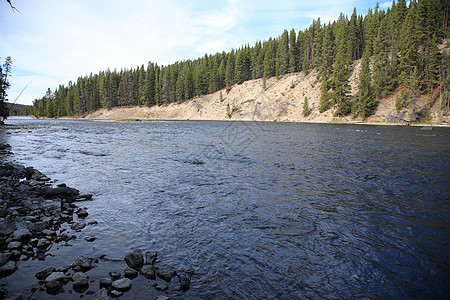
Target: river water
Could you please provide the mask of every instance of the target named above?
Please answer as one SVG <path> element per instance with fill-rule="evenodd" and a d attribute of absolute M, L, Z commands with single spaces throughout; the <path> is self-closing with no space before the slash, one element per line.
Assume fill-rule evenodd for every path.
<path fill-rule="evenodd" d="M 137 248 L 159 252 L 159 266 L 180 269 L 191 267 L 195 270 L 190 290 L 185 293 L 171 288 L 168 296 L 181 299 L 235 299 L 438 298 L 449 298 L 450 258 L 450 128 L 440 128 L 427 132 L 416 127 L 254 122 L 164 121 L 127 123 L 66 120 L 36 120 L 10 119 L 7 123 L 44 126 L 36 129 L 16 130 L 6 137 L 12 148 L 15 161 L 34 167 L 53 179 L 94 195 L 93 201 L 81 203 L 89 212 L 88 220 L 96 220 L 99 224 L 86 227 L 70 247 L 54 247 L 45 263 L 60 265 L 82 255 L 97 257 L 101 254 L 121 258 L 130 250 Z M 37 281 L 33 275 L 44 268 L 43 262 L 29 261 L 18 265 L 32 275 L 20 275 L 15 283 L 9 282 L 6 288 L 26 290 Z M 146 281 L 149 288 L 132 289 L 123 299 L 147 299 L 155 291 Z M 85 242 L 82 236 L 94 236 L 98 239 L 92 243 Z M 80 298 L 76 293 L 64 297 Z"/>

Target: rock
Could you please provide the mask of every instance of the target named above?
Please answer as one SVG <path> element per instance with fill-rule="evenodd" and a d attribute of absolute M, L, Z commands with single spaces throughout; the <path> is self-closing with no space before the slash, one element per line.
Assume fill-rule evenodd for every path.
<path fill-rule="evenodd" d="M 44 229 L 48 229 L 50 226 L 50 224 L 46 222 L 40 221 L 41 222 L 36 222 L 29 225 L 29 229 L 33 232 L 39 233 L 43 231 Z"/>
<path fill-rule="evenodd" d="M 8 262 L 11 256 L 11 253 L 7 252 L 3 253 L 0 253 L 0 267 L 4 265 L 7 261 Z"/>
<path fill-rule="evenodd" d="M 81 208 L 75 213 L 77 214 L 79 218 L 86 218 L 88 216 L 88 212 L 85 209 Z"/>
<path fill-rule="evenodd" d="M 16 228 L 15 223 L 11 221 L 4 221 L 0 222 L 0 236 L 7 236 L 11 234 Z"/>
<path fill-rule="evenodd" d="M 145 264 L 149 265 L 153 265 L 156 262 L 157 254 L 156 252 L 152 252 L 148 251 L 146 252 L 145 253 Z"/>
<path fill-rule="evenodd" d="M 42 280 L 46 279 L 49 275 L 55 271 L 55 268 L 53 267 L 49 267 L 51 268 L 48 268 L 35 274 L 35 277 L 40 280 Z"/>
<path fill-rule="evenodd" d="M 185 292 L 190 289 L 190 283 L 191 279 L 185 274 L 181 274 L 177 277 L 179 277 L 180 287 L 180 291 L 181 289 L 184 293 Z"/>
<path fill-rule="evenodd" d="M 86 223 L 82 222 L 76 222 L 72 224 L 71 229 L 72 229 L 76 231 L 82 230 L 86 225 Z"/>
<path fill-rule="evenodd" d="M 124 294 L 120 291 L 114 290 L 113 289 L 110 293 L 113 298 L 118 298 L 122 296 Z"/>
<path fill-rule="evenodd" d="M 84 239 L 88 242 L 92 242 L 96 240 L 98 238 L 94 237 L 85 237 Z"/>
<path fill-rule="evenodd" d="M 124 270 L 125 277 L 128 278 L 132 279 L 137 277 L 138 276 L 138 272 L 135 270 L 131 268 L 128 268 Z"/>
<path fill-rule="evenodd" d="M 155 289 L 160 291 L 164 291 L 168 289 L 168 287 L 169 287 L 167 283 L 163 283 L 165 284 L 159 284 L 155 286 Z"/>
<path fill-rule="evenodd" d="M 38 240 L 37 244 L 37 248 L 47 248 L 51 243 L 50 241 L 44 238 L 42 238 Z"/>
<path fill-rule="evenodd" d="M 86 274 L 82 272 L 75 272 L 72 276 L 72 281 L 75 281 L 73 282 L 83 279 L 88 279 L 88 278 L 87 274 Z"/>
<path fill-rule="evenodd" d="M 168 300 L 170 299 L 166 296 L 158 296 L 157 300 Z"/>
<path fill-rule="evenodd" d="M 120 280 L 113 281 L 112 286 L 113 289 L 120 291 L 126 291 L 130 289 L 131 287 L 131 280 L 127 278 L 122 278 L 124 279 L 118 279 Z"/>
<path fill-rule="evenodd" d="M 79 191 L 77 189 L 71 188 L 65 186 L 61 186 L 54 188 L 45 186 L 42 190 L 42 193 L 45 198 L 70 198 L 75 197 L 79 195 Z"/>
<path fill-rule="evenodd" d="M 22 300 L 24 299 L 22 294 L 13 294 L 6 298 L 3 299 L 5 300 Z"/>
<path fill-rule="evenodd" d="M 10 275 L 16 271 L 17 269 L 17 265 L 15 261 L 9 261 L 6 263 L 1 267 L 0 268 L 0 277 L 4 277 Z"/>
<path fill-rule="evenodd" d="M 77 266 L 83 271 L 87 271 L 91 269 L 92 267 L 92 260 L 83 256 L 77 258 L 74 263 Z"/>
<path fill-rule="evenodd" d="M 117 280 L 121 278 L 122 276 L 120 272 L 115 271 L 111 271 L 110 273 L 109 271 L 109 274 L 112 279 L 113 280 Z"/>
<path fill-rule="evenodd" d="M 100 278 L 99 280 L 99 284 L 100 288 L 107 288 L 111 287 L 112 283 L 112 282 L 111 278 Z"/>
<path fill-rule="evenodd" d="M 93 196 L 92 194 L 83 194 L 85 195 L 80 195 L 75 199 L 78 201 L 84 201 L 91 200 Z"/>
<path fill-rule="evenodd" d="M 21 242 L 16 241 L 14 242 L 10 242 L 7 246 L 8 249 L 11 250 L 15 250 L 20 249 L 21 245 L 22 246 Z"/>
<path fill-rule="evenodd" d="M 13 232 L 13 237 L 11 237 L 15 240 L 21 240 L 26 239 L 32 236 L 29 230 L 25 228 L 22 229 L 18 229 Z"/>
<path fill-rule="evenodd" d="M 46 276 L 45 282 L 48 283 L 46 282 L 56 281 L 60 281 L 66 278 L 63 272 L 53 272 L 47 277 Z"/>
<path fill-rule="evenodd" d="M 107 291 L 105 288 L 102 288 L 92 296 L 91 300 L 108 300 L 108 296 Z"/>
<path fill-rule="evenodd" d="M 176 270 L 170 269 L 168 270 L 158 271 L 157 273 L 158 277 L 168 282 L 170 282 L 172 277 L 176 275 Z"/>
<path fill-rule="evenodd" d="M 47 293 L 52 294 L 57 294 L 62 288 L 62 283 L 58 280 L 53 280 L 45 283 Z"/>
<path fill-rule="evenodd" d="M 152 280 L 156 279 L 155 272 L 155 267 L 152 265 L 145 265 L 141 268 L 140 272 L 142 275 L 149 279 L 153 279 Z"/>
<path fill-rule="evenodd" d="M 124 258 L 127 264 L 130 268 L 138 269 L 142 267 L 143 263 L 143 258 L 141 250 L 137 249 L 136 249 L 131 252 L 127 254 Z"/>
<path fill-rule="evenodd" d="M 77 292 L 82 293 L 86 291 L 89 287 L 89 282 L 87 278 L 80 278 L 75 281 L 73 281 L 73 289 Z"/>

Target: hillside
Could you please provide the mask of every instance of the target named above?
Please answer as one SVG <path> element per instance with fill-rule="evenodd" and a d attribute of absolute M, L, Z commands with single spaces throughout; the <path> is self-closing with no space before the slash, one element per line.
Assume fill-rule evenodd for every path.
<path fill-rule="evenodd" d="M 318 110 L 321 92 L 320 93 L 321 84 L 317 79 L 317 73 L 313 71 L 308 74 L 301 72 L 284 75 L 278 79 L 274 77 L 266 80 L 266 90 L 263 90 L 263 79 L 250 80 L 232 87 L 228 94 L 225 89 L 203 96 L 197 97 L 179 104 L 173 103 L 167 105 L 147 107 L 146 106 L 120 107 L 109 109 L 101 109 L 86 115 L 84 119 L 103 120 L 126 119 L 168 119 L 191 120 L 264 120 L 314 122 L 326 122 L 337 121 L 348 122 L 361 121 L 361 119 L 355 119 L 350 116 L 338 119 L 333 116 L 333 108 L 321 114 Z M 408 121 L 408 115 L 412 112 L 404 110 L 399 114 L 396 109 L 395 101 L 400 91 L 398 90 L 388 97 L 380 100 L 376 113 L 366 121 L 377 123 L 392 123 Z M 433 106 L 429 106 L 430 101 L 426 95 L 418 101 L 416 111 L 429 110 L 431 118 L 425 121 L 437 123 L 450 123 L 450 116 L 443 116 L 438 113 L 439 98 Z M 353 65 L 350 80 L 352 96 L 357 94 L 358 76 L 360 71 L 361 61 L 357 60 Z M 302 113 L 305 96 L 307 96 L 311 113 L 308 117 L 303 117 Z M 231 112 L 231 118 L 226 114 Z M 219 100 L 222 93 L 222 101 Z"/>

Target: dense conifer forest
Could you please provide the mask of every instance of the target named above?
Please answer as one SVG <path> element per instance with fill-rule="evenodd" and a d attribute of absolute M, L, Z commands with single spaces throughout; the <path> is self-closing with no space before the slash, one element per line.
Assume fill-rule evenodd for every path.
<path fill-rule="evenodd" d="M 98 109 L 122 106 L 152 106 L 185 101 L 194 97 L 227 88 L 251 79 L 279 77 L 288 73 L 305 72 L 315 69 L 322 84 L 319 112 L 334 108 L 337 116 L 352 114 L 364 118 L 373 113 L 377 99 L 385 97 L 399 87 L 403 88 L 401 96 L 397 101 L 398 108 L 406 107 L 420 95 L 438 89 L 444 94 L 444 108 L 450 107 L 448 92 L 450 85 L 450 60 L 448 50 L 442 50 L 449 37 L 449 0 L 412 0 L 408 7 L 405 0 L 399 0 L 386 10 L 382 10 L 377 6 L 365 15 L 358 15 L 356 7 L 350 17 L 342 14 L 333 23 L 323 24 L 319 18 L 303 31 L 286 30 L 278 37 L 256 42 L 254 46 L 244 45 L 238 49 L 204 56 L 194 60 L 187 60 L 163 66 L 150 62 L 135 69 L 108 70 L 78 78 L 76 82 L 69 82 L 67 86 L 61 85 L 53 92 L 50 88 L 42 99 L 36 99 L 33 104 L 34 116 L 41 117 L 79 116 Z M 349 79 L 353 61 L 362 59 L 358 96 L 350 97 Z"/>

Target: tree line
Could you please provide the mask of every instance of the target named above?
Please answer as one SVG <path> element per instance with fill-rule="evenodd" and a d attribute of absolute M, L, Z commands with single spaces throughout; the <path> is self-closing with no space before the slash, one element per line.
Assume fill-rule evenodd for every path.
<path fill-rule="evenodd" d="M 325 111 L 333 107 L 337 116 L 352 114 L 365 118 L 373 112 L 377 98 L 385 97 L 400 86 L 404 89 L 398 107 L 407 107 L 421 93 L 427 93 L 437 88 L 444 93 L 445 107 L 449 107 L 448 94 L 450 83 L 448 51 L 440 51 L 439 46 L 448 41 L 449 33 L 448 25 L 449 3 L 445 0 L 411 0 L 408 7 L 405 0 L 400 0 L 384 11 L 378 5 L 364 16 L 358 15 L 355 8 L 350 18 L 342 13 L 336 21 L 324 24 L 317 18 L 308 28 L 297 33 L 294 29 L 286 30 L 278 37 L 256 42 L 254 46 L 245 45 L 235 50 L 208 55 L 196 59 L 178 62 L 165 66 L 152 62 L 132 69 L 108 70 L 78 78 L 76 82 L 69 82 L 67 86 L 61 85 L 53 92 L 50 88 L 43 97 L 33 102 L 33 114 L 38 117 L 78 116 L 102 108 L 111 108 L 121 106 L 151 106 L 183 101 L 225 88 L 231 89 L 233 85 L 252 79 L 277 77 L 296 72 L 308 72 L 315 69 L 322 84 L 319 111 Z M 351 98 L 349 81 L 352 62 L 362 59 L 358 97 Z"/>

